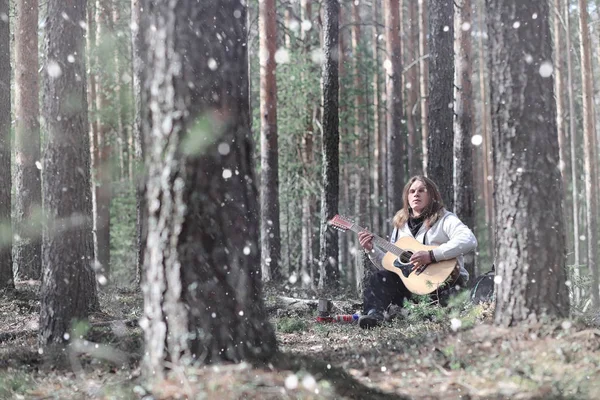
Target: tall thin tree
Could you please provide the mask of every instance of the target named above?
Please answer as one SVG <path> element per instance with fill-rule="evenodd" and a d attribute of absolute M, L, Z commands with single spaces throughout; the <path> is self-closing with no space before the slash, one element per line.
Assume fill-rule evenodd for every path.
<path fill-rule="evenodd" d="M 573 263 L 574 267 L 573 272 L 574 279 L 577 280 L 580 276 L 580 253 L 579 244 L 580 240 L 579 227 L 579 217 L 578 166 L 577 155 L 578 151 L 577 146 L 577 136 L 575 108 L 575 103 L 573 87 L 573 71 L 570 23 L 570 12 L 569 1 L 565 1 L 564 12 L 565 31 L 567 68 L 567 86 L 569 114 L 569 126 L 571 166 L 572 210 L 573 232 L 572 230 L 573 246 Z M 579 303 L 581 295 L 580 287 L 574 284 L 573 291 L 575 304 Z"/>
<path fill-rule="evenodd" d="M 404 166 L 403 157 L 404 151 L 402 142 L 403 122 L 403 108 L 401 79 L 402 71 L 402 58 L 401 54 L 399 0 L 384 0 L 386 6 L 385 21 L 385 32 L 387 60 L 383 63 L 386 74 L 386 96 L 387 140 L 387 189 L 388 209 L 390 213 L 394 213 L 402 207 L 402 192 L 404 184 Z"/>
<path fill-rule="evenodd" d="M 455 39 L 454 43 L 455 63 L 454 114 L 454 211 L 466 225 L 473 229 L 475 224 L 473 161 L 473 153 L 471 140 L 473 129 L 473 115 L 474 111 L 472 79 L 472 48 L 471 37 L 472 13 L 471 0 L 455 0 L 456 6 L 454 24 Z M 472 278 L 475 274 L 474 265 L 474 255 L 471 251 L 465 258 L 465 267 Z"/>
<path fill-rule="evenodd" d="M 261 159 L 261 176 L 260 187 L 261 255 L 262 277 L 265 281 L 281 279 L 280 260 L 281 247 L 280 238 L 279 205 L 279 184 L 277 116 L 277 89 L 275 72 L 276 68 L 275 55 L 277 47 L 276 12 L 275 0 L 263 0 L 259 4 L 260 70 Z"/>
<path fill-rule="evenodd" d="M 439 186 L 443 202 L 448 209 L 452 210 L 454 201 L 453 186 L 453 152 L 448 150 L 453 147 L 453 129 L 454 59 L 453 41 L 454 37 L 454 0 L 429 0 L 429 49 L 430 53 L 429 62 L 428 124 L 428 137 L 427 176 L 436 182 Z"/>
<path fill-rule="evenodd" d="M 0 289 L 14 288 L 12 264 L 12 245 L 13 241 L 11 215 L 11 99 L 10 33 L 9 8 L 9 0 L 0 0 L 0 7 L 0 53 L 0 97 L 0 183 L 0 223 L 3 233 L 0 237 Z"/>
<path fill-rule="evenodd" d="M 98 117 L 97 156 L 96 169 L 96 205 L 95 209 L 96 257 L 102 274 L 108 278 L 110 274 L 110 227 L 111 223 L 110 210 L 112 197 L 111 144 L 114 133 L 112 129 L 113 115 L 110 109 L 109 94 L 114 77 L 114 43 L 112 39 L 112 0 L 96 0 L 96 45 L 98 67 L 96 73 L 97 91 L 96 106 Z"/>
<path fill-rule="evenodd" d="M 327 226 L 327 221 L 338 213 L 339 191 L 339 84 L 338 79 L 339 41 L 339 15 L 340 5 L 337 0 L 326 0 L 324 4 L 323 33 L 323 51 L 324 59 L 322 71 L 323 129 L 322 151 L 323 155 L 323 183 L 321 196 L 320 270 L 318 287 L 321 289 L 339 286 L 338 245 L 338 236 L 336 231 Z"/>
<path fill-rule="evenodd" d="M 136 280 L 139 284 L 141 280 L 141 269 L 144 263 L 143 259 L 145 252 L 146 236 L 147 226 L 146 228 L 147 219 L 144 215 L 146 209 L 145 192 L 145 181 L 146 173 L 141 167 L 144 165 L 145 145 L 142 139 L 141 128 L 141 121 L 143 112 L 142 105 L 142 87 L 144 67 L 142 56 L 144 49 L 143 31 L 141 15 L 141 4 L 142 0 L 131 0 L 131 22 L 132 34 L 131 39 L 133 79 L 132 80 L 133 104 L 133 124 L 132 128 L 133 148 L 135 155 L 136 166 L 134 176 L 134 181 L 136 185 L 136 207 L 137 237 Z"/>
<path fill-rule="evenodd" d="M 381 120 L 380 85 L 380 74 L 381 60 L 379 47 L 380 39 L 380 24 L 379 20 L 380 8 L 380 0 L 372 0 L 372 54 L 374 65 L 374 70 L 372 83 L 373 97 L 373 135 L 374 133 L 373 148 L 372 177 L 373 183 L 373 202 L 374 206 L 372 210 L 373 214 L 373 232 L 381 232 L 382 213 L 383 209 L 382 205 L 384 189 L 382 179 L 383 175 L 382 154 L 382 147 L 385 136 L 383 133 Z"/>
<path fill-rule="evenodd" d="M 92 265 L 94 261 L 92 229 L 92 206 L 86 86 L 85 53 L 85 28 L 71 21 L 86 21 L 86 0 L 48 0 L 45 42 L 45 64 L 43 70 L 44 93 L 42 110 L 45 121 L 46 143 L 44 154 L 42 189 L 45 215 L 47 219 L 42 245 L 43 275 L 41 291 L 40 324 L 40 344 L 44 345 L 61 342 L 68 337 L 73 319 L 85 319 L 89 312 L 99 308 L 95 277 Z"/>
<path fill-rule="evenodd" d="M 253 143 L 250 129 L 246 15 L 246 2 L 241 0 L 222 0 L 163 2 L 143 0 L 147 71 L 144 84 L 145 110 L 151 110 L 143 120 L 143 130 L 149 144 L 147 159 L 149 177 L 147 183 L 148 217 L 148 245 L 146 249 L 143 290 L 145 306 L 144 327 L 146 348 L 144 371 L 148 377 L 159 380 L 165 377 L 165 369 L 183 368 L 192 361 L 210 363 L 222 361 L 268 360 L 277 349 L 274 332 L 265 315 L 261 293 L 261 279 L 257 269 L 260 264 L 258 198 L 253 162 Z M 158 84 L 165 90 L 153 90 Z"/>
<path fill-rule="evenodd" d="M 428 112 L 429 106 L 428 102 L 429 90 L 429 57 L 428 38 L 428 9 L 427 4 L 428 0 L 418 0 L 419 24 L 419 69 L 420 73 L 419 80 L 420 105 L 421 115 L 422 159 L 423 166 L 422 168 L 423 174 L 427 174 L 428 154 L 428 148 L 427 143 L 429 135 L 428 124 Z"/>
<path fill-rule="evenodd" d="M 561 200 L 557 193 L 563 193 L 558 165 L 559 154 L 556 130 L 556 104 L 553 97 L 552 60 L 552 45 L 548 2 L 524 2 L 520 0 L 487 0 L 491 82 L 492 126 L 494 154 L 496 221 L 496 241 L 495 256 L 498 276 L 501 281 L 497 286 L 495 320 L 497 324 L 507 326 L 538 319 L 545 315 L 565 317 L 569 314 L 569 298 L 566 283 L 565 254 L 565 236 Z M 514 28 L 515 21 L 528 21 Z M 523 54 L 530 55 L 529 62 L 523 60 Z"/>
<path fill-rule="evenodd" d="M 492 188 L 493 182 L 492 178 L 493 174 L 491 143 L 491 133 L 489 127 L 489 101 L 487 88 L 488 80 L 486 77 L 486 62 L 487 58 L 484 46 L 484 38 L 486 31 L 486 27 L 484 19 L 485 0 L 479 0 L 477 9 L 479 29 L 478 36 L 479 76 L 479 83 L 481 102 L 480 112 L 481 124 L 482 148 L 483 180 L 482 184 L 484 201 L 486 230 L 489 245 L 489 249 L 494 249 L 494 236 L 493 223 L 494 217 Z"/>
<path fill-rule="evenodd" d="M 595 156 L 595 151 L 597 144 L 594 119 L 594 89 L 588 20 L 587 1 L 579 0 L 579 22 L 581 63 L 583 106 L 584 164 L 585 176 L 586 214 L 587 230 L 587 263 L 592 279 L 590 290 L 594 307 L 600 307 L 600 299 L 597 254 L 597 210 L 598 202 L 596 166 L 597 160 Z"/>
<path fill-rule="evenodd" d="M 407 65 L 406 80 L 405 86 L 407 91 L 406 108 L 406 113 L 408 146 L 407 150 L 408 160 L 408 172 L 410 177 L 421 173 L 421 165 L 419 159 L 420 149 L 418 149 L 418 124 L 419 86 L 419 25 L 418 4 L 418 0 L 410 0 L 408 3 L 408 22 L 403 37 L 405 37 L 405 61 Z"/>
<path fill-rule="evenodd" d="M 15 228 L 17 235 L 13 250 L 16 280 L 41 279 L 41 172 L 36 163 L 40 163 L 39 81 L 38 66 L 38 0 L 18 0 L 17 5 L 17 15 L 15 41 L 15 96 L 15 189 L 17 194 L 15 198 Z"/>

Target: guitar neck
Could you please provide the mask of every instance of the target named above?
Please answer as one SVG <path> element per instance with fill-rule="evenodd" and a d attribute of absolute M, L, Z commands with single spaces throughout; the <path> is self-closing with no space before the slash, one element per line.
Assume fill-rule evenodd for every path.
<path fill-rule="evenodd" d="M 394 254 L 399 257 L 403 254 L 403 250 L 397 247 L 393 244 L 377 235 L 376 235 L 364 228 L 356 224 L 353 224 L 350 229 L 358 234 L 360 232 L 365 231 L 372 235 L 373 235 L 373 241 L 374 245 Z"/>

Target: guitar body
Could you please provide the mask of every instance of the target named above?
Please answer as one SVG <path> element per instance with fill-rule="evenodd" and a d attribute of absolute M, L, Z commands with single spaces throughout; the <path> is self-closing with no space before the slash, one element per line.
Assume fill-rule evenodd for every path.
<path fill-rule="evenodd" d="M 385 269 L 395 273 L 399 276 L 409 291 L 416 294 L 423 295 L 431 293 L 437 290 L 450 276 L 457 266 L 457 259 L 446 260 L 428 265 L 422 273 L 418 275 L 414 272 L 410 272 L 409 277 L 404 276 L 402 269 L 396 266 L 398 257 L 389 251 L 382 260 L 382 264 Z M 394 245 L 400 249 L 414 253 L 418 251 L 428 251 L 437 248 L 438 246 L 423 245 L 415 239 L 410 237 L 402 237 Z"/>

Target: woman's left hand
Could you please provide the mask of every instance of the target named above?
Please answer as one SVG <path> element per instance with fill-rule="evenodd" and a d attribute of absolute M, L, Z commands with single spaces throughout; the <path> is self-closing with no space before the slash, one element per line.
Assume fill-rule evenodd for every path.
<path fill-rule="evenodd" d="M 417 274 L 418 275 L 423 270 L 425 266 L 429 265 L 432 261 L 430 255 L 428 251 L 418 251 L 413 254 L 410 260 L 411 264 L 413 264 L 413 271 L 418 269 Z"/>

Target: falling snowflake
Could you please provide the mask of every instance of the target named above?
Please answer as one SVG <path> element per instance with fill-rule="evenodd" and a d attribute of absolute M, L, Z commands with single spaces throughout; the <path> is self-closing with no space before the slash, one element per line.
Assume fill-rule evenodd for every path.
<path fill-rule="evenodd" d="M 456 332 L 462 325 L 462 321 L 461 320 L 456 318 L 452 318 L 450 322 L 451 322 L 451 329 Z"/>
<path fill-rule="evenodd" d="M 539 69 L 539 73 L 543 78 L 547 78 L 551 76 L 553 72 L 553 66 L 551 62 L 547 61 L 543 62 L 542 62 Z"/>
<path fill-rule="evenodd" d="M 302 30 L 306 32 L 307 31 L 311 30 L 312 26 L 312 22 L 308 20 L 303 20 L 301 24 Z"/>
<path fill-rule="evenodd" d="M 298 377 L 295 375 L 289 375 L 285 380 L 284 384 L 286 389 L 291 390 L 296 389 L 298 386 L 299 380 L 298 382 Z"/>
<path fill-rule="evenodd" d="M 287 64 L 290 62 L 290 58 L 288 50 L 284 48 L 279 48 L 275 53 L 274 57 L 277 64 Z"/>
<path fill-rule="evenodd" d="M 461 27 L 462 30 L 465 31 L 469 31 L 471 28 L 471 24 L 468 22 L 464 22 Z"/>
<path fill-rule="evenodd" d="M 230 148 L 229 144 L 225 143 L 220 143 L 218 146 L 218 153 L 224 156 L 230 153 Z"/>
<path fill-rule="evenodd" d="M 471 143 L 475 146 L 479 146 L 483 143 L 483 139 L 482 135 L 476 134 L 471 137 Z"/>
<path fill-rule="evenodd" d="M 56 61 L 51 60 L 48 62 L 47 69 L 48 75 L 52 78 L 57 78 L 61 76 L 62 74 L 62 70 L 60 66 Z"/>

